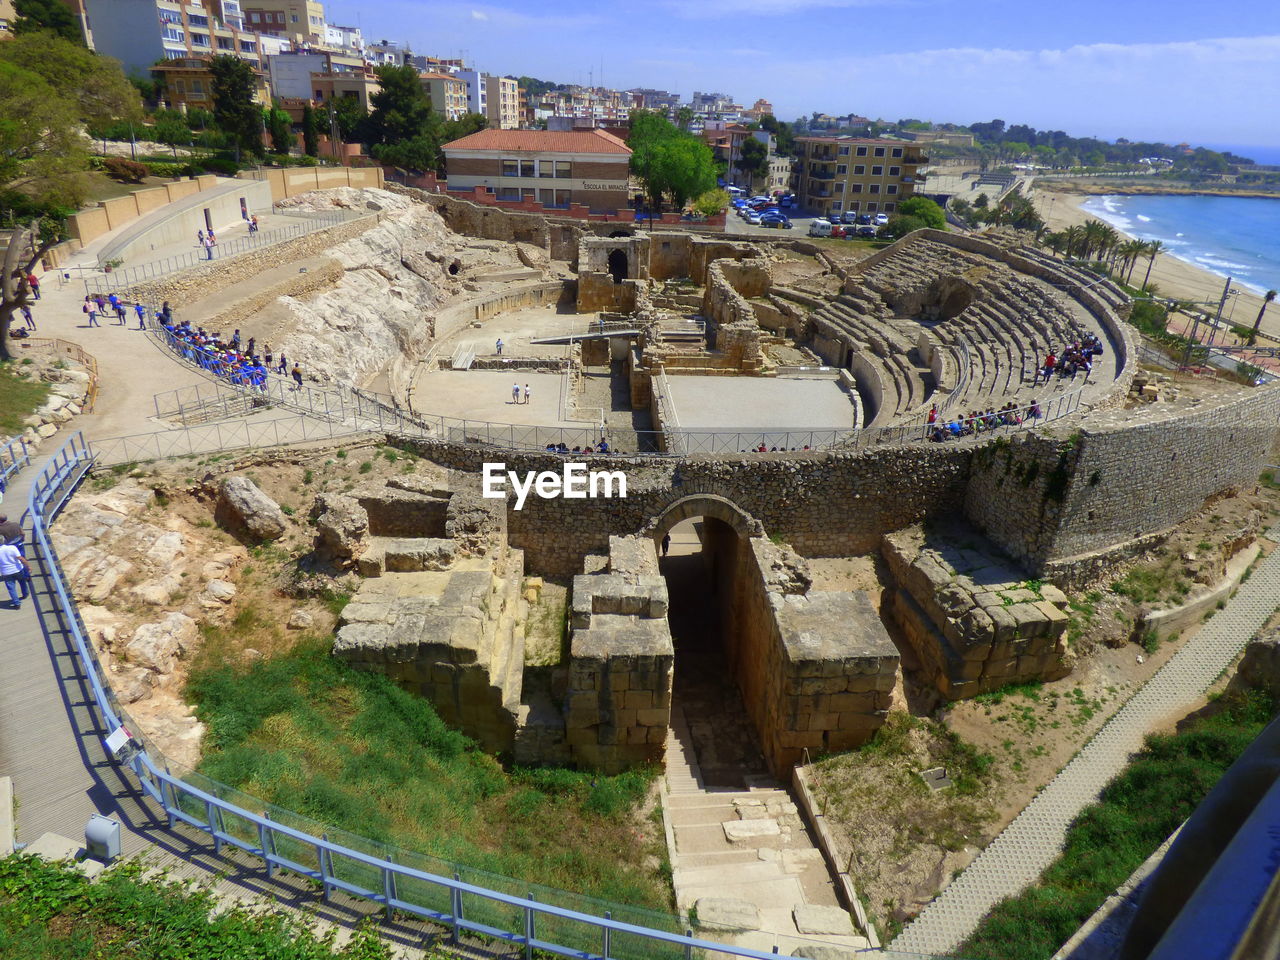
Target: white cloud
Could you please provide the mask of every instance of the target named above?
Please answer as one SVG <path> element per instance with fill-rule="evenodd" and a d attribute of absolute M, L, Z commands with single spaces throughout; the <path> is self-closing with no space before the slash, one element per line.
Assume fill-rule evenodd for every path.
<path fill-rule="evenodd" d="M 473 20 L 480 21 L 489 21 L 489 15 L 483 11 L 472 9 L 469 14 Z"/>

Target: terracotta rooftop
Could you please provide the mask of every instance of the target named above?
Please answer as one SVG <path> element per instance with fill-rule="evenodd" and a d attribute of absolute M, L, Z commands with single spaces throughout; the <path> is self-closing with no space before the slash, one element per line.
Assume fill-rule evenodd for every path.
<path fill-rule="evenodd" d="M 631 151 L 622 139 L 606 131 L 598 129 L 570 131 L 506 130 L 486 129 L 443 145 L 442 150 L 494 150 L 514 152 L 540 152 L 629 155 Z"/>

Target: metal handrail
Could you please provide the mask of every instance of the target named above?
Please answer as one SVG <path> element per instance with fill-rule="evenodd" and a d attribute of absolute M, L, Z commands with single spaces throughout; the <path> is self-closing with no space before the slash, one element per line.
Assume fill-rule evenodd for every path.
<path fill-rule="evenodd" d="M 30 450 L 23 436 L 16 436 L 4 441 L 0 448 L 0 482 L 6 484 L 24 468 L 30 465 Z"/>
<path fill-rule="evenodd" d="M 683 949 L 686 958 L 698 949 L 751 960 L 773 960 L 790 956 L 696 938 L 691 930 L 678 934 L 563 908 L 419 870 L 318 837 L 247 810 L 181 779 L 152 757 L 145 745 L 127 763 L 147 796 L 163 808 L 171 830 L 180 822 L 210 835 L 216 855 L 226 843 L 263 859 L 268 879 L 281 867 L 319 882 L 326 898 L 336 889 L 380 905 L 387 911 L 400 911 L 448 926 L 455 943 L 462 931 L 494 937 L 525 947 L 527 957 L 536 949 L 566 957 L 608 960 L 614 936 L 634 937 Z M 47 527 L 73 493 L 78 481 L 94 463 L 94 453 L 78 431 L 56 452 L 31 486 L 28 503 L 34 539 L 41 556 L 49 558 L 48 577 L 52 587 L 51 600 L 61 613 L 105 729 L 113 732 L 123 725 L 113 692 L 101 676 L 52 546 Z M 599 954 L 537 937 L 537 918 L 543 915 L 596 929 L 602 948 Z M 463 913 L 464 894 L 518 909 L 524 916 L 523 930 L 513 931 L 469 920 Z M 449 910 L 434 910 L 399 896 L 399 880 L 423 883 L 449 891 Z M 377 890 L 343 878 L 334 871 L 334 857 L 342 865 L 353 863 L 374 870 L 382 882 Z M 316 854 L 317 870 L 280 854 L 277 837 L 298 843 Z M 256 829 L 256 844 L 225 829 L 228 815 Z M 194 801 L 195 812 L 179 803 L 184 797 Z"/>

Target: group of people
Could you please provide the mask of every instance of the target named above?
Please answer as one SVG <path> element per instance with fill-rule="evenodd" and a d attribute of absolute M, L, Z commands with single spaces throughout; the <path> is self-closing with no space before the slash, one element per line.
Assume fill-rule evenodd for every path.
<path fill-rule="evenodd" d="M 575 446 L 570 448 L 564 443 L 550 443 L 546 445 L 545 452 L 563 454 L 607 454 L 613 452 L 603 435 L 596 445 Z"/>
<path fill-rule="evenodd" d="M 97 319 L 110 315 L 115 317 L 115 325 L 126 327 L 129 308 L 131 305 L 138 322 L 137 330 L 145 330 L 146 306 L 139 302 L 128 304 L 114 292 L 105 297 L 101 294 L 85 296 L 82 309 L 88 320 L 87 327 L 101 327 Z M 169 310 L 167 301 L 164 306 L 165 311 Z"/>
<path fill-rule="evenodd" d="M 213 260 L 213 251 L 217 241 L 214 230 L 210 228 L 207 233 L 203 229 L 197 230 L 197 245 L 203 249 L 206 255 L 206 259 Z"/>
<path fill-rule="evenodd" d="M 1074 379 L 1077 373 L 1084 372 L 1086 382 L 1092 370 L 1093 358 L 1102 356 L 1103 348 L 1100 339 L 1089 333 L 1080 340 L 1074 342 L 1063 349 L 1060 356 L 1050 350 L 1043 363 L 1036 370 L 1032 383 L 1038 383 L 1042 378 L 1047 384 L 1055 374 L 1062 378 Z"/>
<path fill-rule="evenodd" d="M 192 327 L 188 321 L 173 322 L 167 303 L 158 318 L 168 335 L 171 345 L 188 360 L 235 385 L 251 387 L 265 392 L 268 376 L 273 373 L 282 376 L 289 375 L 294 383 L 290 390 L 302 390 L 303 374 L 297 362 L 290 367 L 286 356 L 282 351 L 277 358 L 271 346 L 266 343 L 259 352 L 255 338 L 251 337 L 242 344 L 241 332 L 237 328 L 229 339 L 223 340 L 219 334 L 207 331 L 202 327 Z"/>
<path fill-rule="evenodd" d="M 4 581 L 9 597 L 9 607 L 15 610 L 20 609 L 22 602 L 31 595 L 30 568 L 25 557 L 24 535 L 21 526 L 8 518 L 6 514 L 0 513 L 0 578 Z M 0 480 L 0 489 L 4 485 Z"/>
<path fill-rule="evenodd" d="M 523 388 L 523 401 L 521 398 L 521 389 L 519 383 L 513 383 L 512 390 L 512 402 L 516 404 L 528 404 L 531 396 L 531 390 L 530 385 L 526 383 Z"/>
<path fill-rule="evenodd" d="M 940 419 L 936 403 L 930 410 L 927 429 L 929 439 L 934 442 L 942 442 L 993 430 L 1003 426 L 1015 426 L 1042 418 L 1043 414 L 1039 402 L 1033 398 L 1026 407 L 1020 407 L 1011 400 L 998 408 L 988 408 L 985 412 L 973 409 L 965 418 Z"/>

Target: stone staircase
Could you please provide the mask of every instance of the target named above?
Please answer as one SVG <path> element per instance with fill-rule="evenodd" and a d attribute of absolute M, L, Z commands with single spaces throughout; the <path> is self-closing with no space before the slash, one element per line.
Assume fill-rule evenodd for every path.
<path fill-rule="evenodd" d="M 831 953 L 801 952 L 796 955 L 821 956 L 852 960 L 854 951 L 868 947 L 869 941 L 856 933 L 848 913 L 839 904 L 827 866 L 815 845 L 787 788 L 768 777 L 745 776 L 743 789 L 710 788 L 703 783 L 685 713 L 676 705 L 666 746 L 663 806 L 678 909 L 682 912 L 696 911 L 698 935 L 766 951 L 776 947 L 784 954 L 819 948 Z"/>

